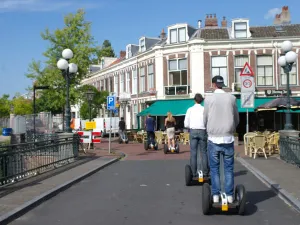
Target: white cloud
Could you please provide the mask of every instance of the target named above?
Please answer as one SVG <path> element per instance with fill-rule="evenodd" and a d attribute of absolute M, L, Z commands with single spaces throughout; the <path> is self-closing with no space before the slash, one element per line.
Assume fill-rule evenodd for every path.
<path fill-rule="evenodd" d="M 37 12 L 41 12 L 54 11 L 68 9 L 68 10 L 72 9 L 85 8 L 85 9 L 96 8 L 100 5 L 99 4 L 87 3 L 83 3 L 81 0 L 81 3 L 75 0 L 71 0 L 65 1 L 61 0 L 0 0 L 0 12 L 22 11 Z"/>
<path fill-rule="evenodd" d="M 270 9 L 267 13 L 268 14 L 265 14 L 264 18 L 267 19 L 274 19 L 276 14 L 280 14 L 281 13 L 281 9 L 279 8 L 274 8 Z"/>

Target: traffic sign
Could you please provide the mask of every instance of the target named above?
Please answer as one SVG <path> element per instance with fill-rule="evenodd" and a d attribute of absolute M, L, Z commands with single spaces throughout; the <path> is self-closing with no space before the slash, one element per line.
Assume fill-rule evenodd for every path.
<path fill-rule="evenodd" d="M 85 125 L 86 130 L 91 130 L 96 128 L 96 122 L 94 121 L 88 121 L 90 122 L 86 122 Z"/>
<path fill-rule="evenodd" d="M 254 96 L 254 92 L 250 92 L 248 93 L 241 93 L 241 108 L 254 108 L 255 99 Z"/>
<path fill-rule="evenodd" d="M 254 76 L 253 70 L 252 69 L 248 63 L 249 62 L 246 62 L 240 74 L 240 76 Z"/>
<path fill-rule="evenodd" d="M 114 110 L 115 109 L 116 101 L 116 97 L 114 96 L 108 96 L 107 99 L 107 110 Z"/>
<path fill-rule="evenodd" d="M 241 76 L 241 91 L 242 93 L 249 92 L 255 92 L 255 86 L 254 77 L 252 76 Z"/>

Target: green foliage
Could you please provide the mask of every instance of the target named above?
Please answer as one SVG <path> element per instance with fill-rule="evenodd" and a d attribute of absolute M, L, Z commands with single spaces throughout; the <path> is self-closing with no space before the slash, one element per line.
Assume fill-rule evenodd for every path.
<path fill-rule="evenodd" d="M 3 117 L 8 117 L 10 114 L 10 104 L 9 95 L 4 94 L 0 99 L 0 118 Z"/>
<path fill-rule="evenodd" d="M 79 97 L 81 103 L 80 112 L 80 117 L 83 119 L 89 119 L 89 106 L 88 101 L 85 94 L 88 90 L 92 90 L 94 92 L 94 96 L 91 104 L 92 112 L 91 111 L 92 118 L 96 118 L 100 108 L 102 108 L 101 103 L 102 105 L 105 101 L 106 103 L 106 99 L 109 94 L 107 91 L 98 91 L 94 86 L 88 85 L 82 85 L 78 90 L 80 94 Z"/>
<path fill-rule="evenodd" d="M 27 77 L 36 81 L 36 85 L 46 85 L 50 86 L 50 90 L 39 90 L 39 97 L 36 102 L 37 108 L 37 112 L 44 111 L 50 111 L 54 113 L 60 113 L 63 111 L 65 104 L 66 89 L 65 88 L 66 83 L 61 71 L 56 66 L 57 62 L 61 56 L 63 50 L 67 48 L 71 49 L 75 56 L 69 61 L 78 64 L 78 74 L 74 75 L 72 78 L 70 86 L 70 104 L 76 104 L 82 95 L 76 87 L 80 84 L 81 80 L 85 78 L 89 65 L 98 60 L 98 55 L 110 55 L 114 54 L 109 41 L 105 42 L 104 48 L 97 46 L 91 34 L 91 23 L 85 20 L 85 12 L 80 9 L 74 14 L 67 15 L 64 19 L 64 27 L 61 29 L 57 29 L 53 32 L 50 32 L 48 28 L 41 34 L 42 38 L 49 43 L 49 46 L 43 55 L 46 57 L 45 66 L 42 62 L 33 60 L 28 69 Z"/>
<path fill-rule="evenodd" d="M 32 114 L 33 112 L 33 108 L 32 101 L 28 99 L 23 98 L 25 97 L 19 96 L 18 95 L 12 100 L 13 110 L 13 114 L 17 115 L 21 115 Z"/>
<path fill-rule="evenodd" d="M 105 40 L 102 45 L 101 49 L 98 52 L 98 58 L 101 59 L 101 57 L 116 57 L 116 56 L 109 40 Z"/>

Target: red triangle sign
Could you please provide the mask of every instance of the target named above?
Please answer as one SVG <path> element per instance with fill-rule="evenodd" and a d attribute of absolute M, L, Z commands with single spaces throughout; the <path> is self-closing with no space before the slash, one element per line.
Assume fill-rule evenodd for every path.
<path fill-rule="evenodd" d="M 249 62 L 246 62 L 240 74 L 240 76 L 254 76 L 254 74 L 252 70 L 252 69 L 248 63 Z"/>

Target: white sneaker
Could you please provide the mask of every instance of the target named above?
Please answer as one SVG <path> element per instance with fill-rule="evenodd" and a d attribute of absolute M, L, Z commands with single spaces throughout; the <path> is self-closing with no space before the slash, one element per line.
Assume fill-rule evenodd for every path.
<path fill-rule="evenodd" d="M 228 203 L 231 203 L 229 204 L 233 203 L 233 196 L 227 196 L 227 199 Z"/>
<path fill-rule="evenodd" d="M 213 198 L 213 202 L 215 203 L 219 203 L 219 195 L 214 195 Z"/>

